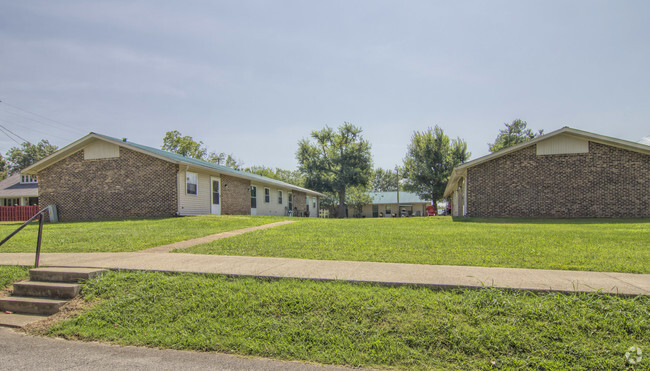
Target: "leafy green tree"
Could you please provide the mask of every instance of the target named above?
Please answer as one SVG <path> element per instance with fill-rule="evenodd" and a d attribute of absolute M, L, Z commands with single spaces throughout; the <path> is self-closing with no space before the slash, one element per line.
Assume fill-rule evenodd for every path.
<path fill-rule="evenodd" d="M 372 200 L 369 194 L 366 186 L 357 186 L 353 187 L 349 187 L 346 194 L 346 204 L 354 210 L 354 217 L 360 216 L 364 205 L 372 204 Z"/>
<path fill-rule="evenodd" d="M 501 129 L 493 144 L 488 144 L 490 152 L 494 152 L 531 140 L 538 136 L 543 134 L 543 129 L 536 133 L 531 130 L 526 128 L 527 122 L 517 119 L 510 124 L 505 123 L 506 129 Z"/>
<path fill-rule="evenodd" d="M 262 166 L 253 166 L 244 170 L 249 172 L 295 185 L 302 187 L 304 187 L 305 178 L 304 175 L 297 170 L 286 170 L 278 168 L 273 169 L 268 167 Z"/>
<path fill-rule="evenodd" d="M 207 153 L 207 149 L 203 148 L 203 142 L 201 141 L 196 142 L 191 136 L 184 136 L 178 131 L 174 130 L 172 131 L 168 131 L 163 139 L 163 145 L 161 149 L 188 157 L 189 157 L 225 166 L 238 170 L 242 168 L 242 163 L 231 155 L 227 155 L 223 152 L 219 153 L 213 152 Z"/>
<path fill-rule="evenodd" d="M 211 152 L 208 156 L 207 161 L 220 165 L 223 165 L 232 168 L 236 170 L 241 170 L 243 164 L 238 160 L 234 158 L 232 154 L 228 154 L 228 155 L 223 152 L 219 153 Z"/>
<path fill-rule="evenodd" d="M 195 142 L 191 136 L 182 136 L 179 131 L 174 130 L 172 131 L 168 131 L 163 139 L 163 145 L 161 149 L 188 157 L 202 160 L 206 160 L 207 151 L 204 147 L 202 149 L 203 141 Z"/>
<path fill-rule="evenodd" d="M 416 193 L 425 200 L 439 201 L 443 196 L 445 187 L 454 167 L 466 161 L 471 154 L 467 151 L 467 143 L 462 139 L 458 138 L 451 141 L 437 125 L 434 129 L 430 128 L 422 132 L 416 131 L 413 135 L 404 160 L 404 169 L 406 181 L 404 189 Z"/>
<path fill-rule="evenodd" d="M 382 168 L 378 168 L 373 172 L 372 181 L 372 192 L 388 192 L 397 190 L 398 181 L 399 181 L 397 172 L 390 169 L 386 170 Z"/>
<path fill-rule="evenodd" d="M 35 145 L 28 142 L 23 142 L 20 147 L 13 147 L 6 153 L 6 163 L 8 163 L 8 169 L 11 174 L 19 172 L 23 169 L 44 158 L 55 152 L 59 147 L 50 144 L 48 140 L 43 139 Z"/>
<path fill-rule="evenodd" d="M 307 139 L 302 139 L 299 143 L 299 147 L 296 155 L 299 163 L 299 169 L 305 176 L 305 187 L 322 192 L 331 192 L 336 194 L 339 199 L 337 217 L 341 218 L 345 217 L 346 190 L 350 187 L 365 185 L 369 182 L 372 170 L 372 160 L 370 150 L 371 146 L 361 135 L 362 129 L 346 122 L 335 131 L 328 127 L 318 131 L 312 131 L 311 136 L 315 143 L 311 142 Z"/>
<path fill-rule="evenodd" d="M 9 166 L 7 162 L 3 157 L 4 156 L 0 155 L 0 180 L 2 180 L 6 178 L 8 174 L 8 172 Z"/>

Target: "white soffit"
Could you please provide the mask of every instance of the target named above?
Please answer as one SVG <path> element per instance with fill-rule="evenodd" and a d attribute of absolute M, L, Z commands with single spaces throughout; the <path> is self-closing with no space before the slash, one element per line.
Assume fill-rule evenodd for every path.
<path fill-rule="evenodd" d="M 119 146 L 108 142 L 96 140 L 84 148 L 84 159 L 87 160 L 117 158 L 119 157 Z"/>
<path fill-rule="evenodd" d="M 575 137 L 570 135 L 562 134 L 551 137 L 545 140 L 539 141 L 536 145 L 536 152 L 538 156 L 543 155 L 572 154 L 588 153 L 589 149 L 588 139 Z"/>

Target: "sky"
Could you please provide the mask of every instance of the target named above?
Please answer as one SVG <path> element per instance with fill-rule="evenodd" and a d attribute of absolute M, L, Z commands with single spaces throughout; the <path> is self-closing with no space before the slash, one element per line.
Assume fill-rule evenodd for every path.
<path fill-rule="evenodd" d="M 347 121 L 363 129 L 363 137 L 371 143 L 374 167 L 391 168 L 401 164 L 413 133 L 439 125 L 450 138 L 464 138 L 474 159 L 489 153 L 487 148 L 507 122 L 522 118 L 532 130 L 550 132 L 566 126 L 636 142 L 650 134 L 650 1 L 610 1 L 412 1 L 408 0 L 190 1 L 22 1 L 0 0 L 0 133 L 0 154 L 25 140 L 35 143 L 44 138 L 61 148 L 92 131 L 159 148 L 166 131 L 177 130 L 202 142 L 209 151 L 230 153 L 246 166 L 260 165 L 288 169 L 298 168 L 295 154 L 300 140 L 327 126 L 336 128 Z"/>

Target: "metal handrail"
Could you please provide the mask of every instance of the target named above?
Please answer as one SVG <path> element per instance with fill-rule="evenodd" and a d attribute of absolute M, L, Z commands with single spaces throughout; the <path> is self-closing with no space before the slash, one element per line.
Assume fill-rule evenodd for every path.
<path fill-rule="evenodd" d="M 24 223 L 18 228 L 0 242 L 0 247 L 7 241 L 20 231 L 31 222 L 38 218 L 39 220 L 39 229 L 38 233 L 36 250 L 35 263 L 35 268 L 38 268 L 39 264 L 42 238 L 43 222 L 43 217 L 45 212 L 49 212 L 47 208 L 44 208 L 37 213 Z"/>

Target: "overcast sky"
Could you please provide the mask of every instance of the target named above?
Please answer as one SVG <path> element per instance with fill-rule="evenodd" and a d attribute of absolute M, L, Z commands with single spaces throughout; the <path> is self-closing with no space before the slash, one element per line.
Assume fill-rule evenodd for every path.
<path fill-rule="evenodd" d="M 404 1 L 304 1 L 56 1 L 0 0 L 0 101 L 0 126 L 33 143 L 44 138 L 61 147 L 92 131 L 160 148 L 165 132 L 174 129 L 203 142 L 210 151 L 232 153 L 247 166 L 258 165 L 295 169 L 297 141 L 326 126 L 337 127 L 346 120 L 362 128 L 364 137 L 371 142 L 375 167 L 392 168 L 401 162 L 413 132 L 438 125 L 451 137 L 465 138 L 474 159 L 485 154 L 503 125 L 521 117 L 531 129 L 549 132 L 567 126 L 637 142 L 650 133 L 650 1 Z M 0 153 L 17 144 L 0 131 Z"/>

